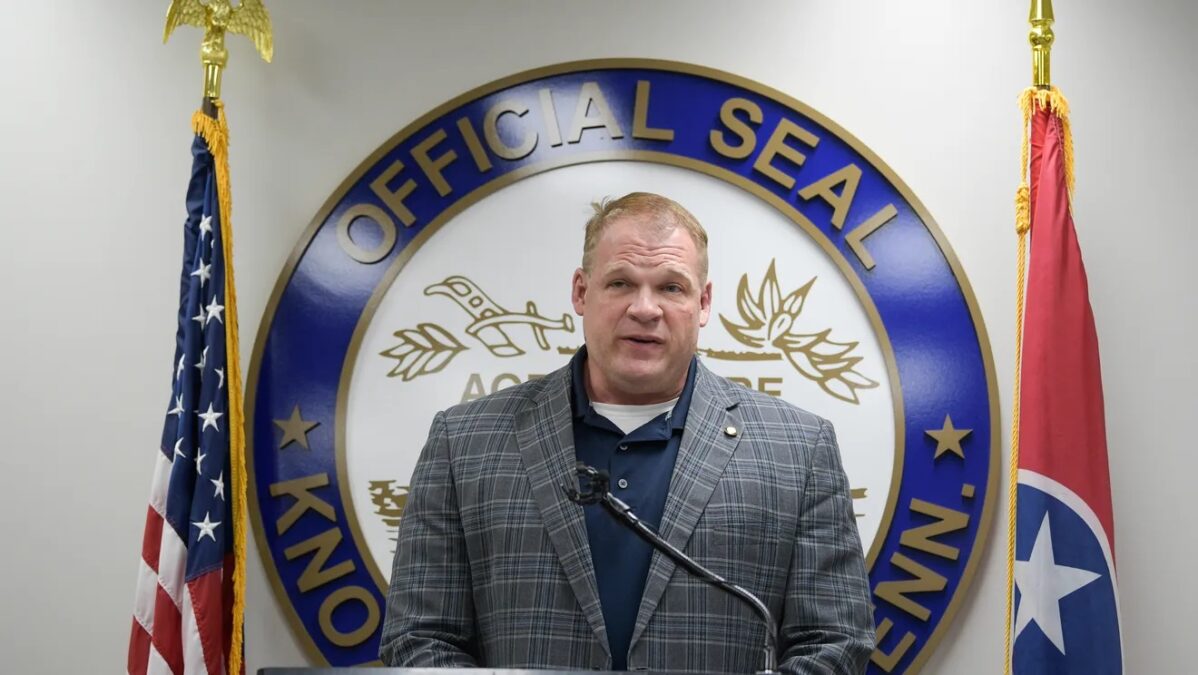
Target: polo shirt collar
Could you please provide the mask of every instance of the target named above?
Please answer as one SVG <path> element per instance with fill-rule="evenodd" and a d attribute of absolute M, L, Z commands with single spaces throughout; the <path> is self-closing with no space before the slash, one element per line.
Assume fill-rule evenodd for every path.
<path fill-rule="evenodd" d="M 594 414 L 585 386 L 585 366 L 587 355 L 587 349 L 584 344 L 574 356 L 570 363 L 572 387 L 572 412 L 575 419 L 583 418 L 590 414 Z M 684 429 L 689 408 L 693 394 L 697 370 L 697 357 L 692 357 L 685 385 L 670 415 L 670 428 L 677 430 Z"/>

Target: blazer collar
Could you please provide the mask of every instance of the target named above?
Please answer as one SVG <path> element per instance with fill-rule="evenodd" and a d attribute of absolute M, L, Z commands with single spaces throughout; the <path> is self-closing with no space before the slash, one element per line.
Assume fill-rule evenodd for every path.
<path fill-rule="evenodd" d="M 603 649 L 610 654 L 585 523 L 583 509 L 566 498 L 562 486 L 577 486 L 576 464 L 571 411 L 571 384 L 570 367 L 566 366 L 542 378 L 541 386 L 528 407 L 516 415 L 515 424 L 517 441 L 533 495 L 551 542 L 581 609 Z"/>

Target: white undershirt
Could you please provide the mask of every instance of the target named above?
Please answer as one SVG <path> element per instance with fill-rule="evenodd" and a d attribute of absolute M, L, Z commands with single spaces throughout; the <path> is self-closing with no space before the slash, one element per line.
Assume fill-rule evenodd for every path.
<path fill-rule="evenodd" d="M 596 412 L 613 423 L 625 434 L 632 432 L 663 413 L 672 411 L 679 398 L 675 398 L 671 400 L 659 403 L 643 405 L 627 405 L 593 402 L 592 406 Z"/>

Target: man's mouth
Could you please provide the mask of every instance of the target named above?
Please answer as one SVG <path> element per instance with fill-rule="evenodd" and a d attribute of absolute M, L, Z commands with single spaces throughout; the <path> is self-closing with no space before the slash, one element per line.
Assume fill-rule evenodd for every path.
<path fill-rule="evenodd" d="M 651 336 L 626 336 L 621 339 L 637 344 L 644 345 L 655 345 L 664 343 L 662 339 Z"/>

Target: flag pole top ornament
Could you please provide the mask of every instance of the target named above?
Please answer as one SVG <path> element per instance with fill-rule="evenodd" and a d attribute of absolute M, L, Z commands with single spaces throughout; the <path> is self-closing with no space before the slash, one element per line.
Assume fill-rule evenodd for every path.
<path fill-rule="evenodd" d="M 1052 28 L 1054 17 L 1051 0 L 1032 0 L 1029 16 L 1029 22 L 1031 26 L 1028 39 L 1032 47 L 1033 61 L 1033 86 L 1040 88 L 1049 88 L 1051 84 L 1050 59 L 1051 48 L 1055 38 Z"/>
<path fill-rule="evenodd" d="M 204 96 L 206 100 L 219 99 L 222 73 L 228 61 L 228 54 L 224 42 L 226 31 L 248 36 L 264 60 L 269 63 L 273 55 L 273 38 L 269 14 L 261 0 L 242 0 L 236 7 L 228 0 L 211 0 L 205 3 L 200 0 L 172 0 L 168 9 L 163 38 L 165 44 L 176 27 L 183 24 L 199 27 L 205 31 L 200 50 L 200 57 L 205 69 Z"/>

